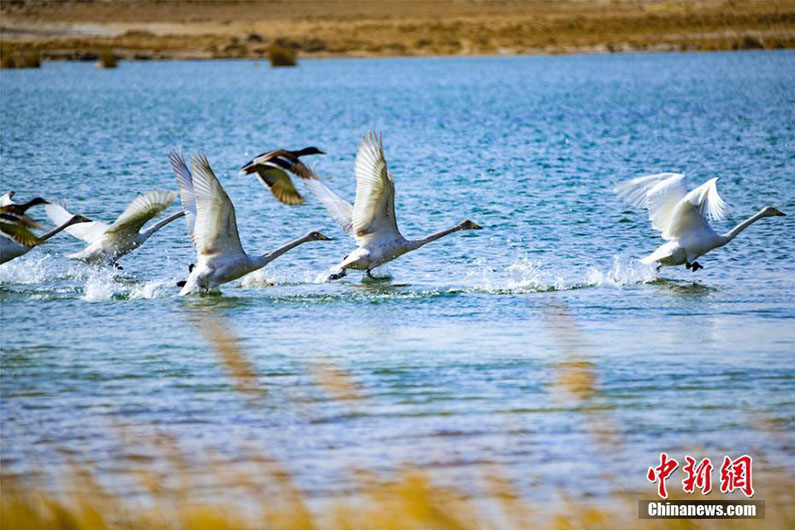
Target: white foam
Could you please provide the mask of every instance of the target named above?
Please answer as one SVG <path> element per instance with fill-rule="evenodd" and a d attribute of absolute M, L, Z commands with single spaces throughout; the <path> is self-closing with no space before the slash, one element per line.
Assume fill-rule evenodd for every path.
<path fill-rule="evenodd" d="M 589 285 L 600 286 L 620 286 L 651 282 L 656 279 L 656 267 L 653 265 L 641 263 L 637 260 L 618 255 L 614 255 L 612 268 L 606 272 L 594 267 L 590 267 L 586 274 L 586 282 Z"/>
<path fill-rule="evenodd" d="M 39 284 L 54 280 L 73 279 L 83 279 L 89 275 L 84 264 L 79 262 L 58 257 L 51 254 L 40 252 L 35 249 L 28 254 L 0 266 L 0 282 L 5 283 L 28 284 Z"/>
<path fill-rule="evenodd" d="M 255 288 L 270 287 L 277 283 L 274 276 L 273 272 L 263 268 L 244 276 L 239 285 L 239 287 L 246 288 Z"/>
<path fill-rule="evenodd" d="M 563 273 L 557 265 L 554 269 L 540 261 L 533 260 L 525 256 L 521 256 L 504 268 L 487 267 L 482 266 L 479 271 L 469 273 L 469 277 L 473 278 L 477 289 L 493 293 L 522 293 L 577 289 L 587 287 L 610 286 L 618 286 L 649 282 L 656 279 L 655 267 L 642 264 L 636 260 L 614 255 L 612 266 L 607 271 L 594 266 L 584 270 L 569 268 Z"/>
<path fill-rule="evenodd" d="M 112 269 L 91 267 L 91 272 L 85 283 L 84 294 L 83 299 L 92 302 L 111 300 L 119 287 L 114 278 L 114 272 Z"/>
<path fill-rule="evenodd" d="M 129 299 L 149 299 L 158 298 L 169 294 L 173 289 L 176 293 L 176 280 L 170 279 L 161 279 L 157 280 L 149 281 L 141 284 L 137 284 L 129 291 Z"/>

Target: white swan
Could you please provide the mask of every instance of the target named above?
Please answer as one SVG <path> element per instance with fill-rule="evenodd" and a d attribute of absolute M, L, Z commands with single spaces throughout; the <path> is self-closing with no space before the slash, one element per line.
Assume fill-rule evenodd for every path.
<path fill-rule="evenodd" d="M 201 152 L 191 156 L 192 174 L 186 165 L 181 152 L 171 151 L 169 157 L 179 185 L 182 204 L 185 212 L 190 236 L 197 251 L 198 263 L 190 268 L 190 275 L 183 285 L 179 295 L 186 295 L 197 290 L 210 290 L 261 268 L 291 249 L 306 242 L 331 239 L 315 230 L 267 254 L 260 256 L 250 256 L 245 253 L 239 239 L 234 206 L 214 174 L 206 157 Z"/>
<path fill-rule="evenodd" d="M 386 165 L 381 136 L 370 131 L 361 141 L 355 163 L 355 174 L 357 185 L 355 202 L 353 206 L 333 192 L 318 180 L 306 180 L 305 184 L 309 190 L 326 208 L 342 228 L 357 241 L 358 248 L 346 256 L 329 279 L 338 279 L 346 274 L 346 269 L 364 270 L 372 278 L 371 270 L 408 252 L 419 248 L 430 242 L 457 231 L 482 228 L 473 222 L 466 220 L 451 228 L 438 232 L 419 240 L 407 240 L 399 232 L 396 221 L 394 202 L 394 183 Z"/>
<path fill-rule="evenodd" d="M 753 223 L 764 217 L 781 216 L 786 214 L 771 206 L 766 207 L 725 234 L 717 234 L 708 223 L 707 218 L 714 220 L 723 219 L 727 207 L 716 191 L 718 178 L 714 178 L 689 192 L 686 176 L 675 173 L 662 173 L 633 179 L 616 187 L 615 191 L 621 199 L 634 206 L 648 209 L 652 226 L 662 233 L 662 238 L 668 241 L 640 262 L 649 264 L 657 262 L 661 266 L 677 266 L 683 264 L 694 272 L 703 268 L 695 259 L 714 249 L 724 246 Z"/>
<path fill-rule="evenodd" d="M 35 235 L 24 223 L 13 222 L 11 219 L 3 218 L 0 222 L 0 265 L 25 254 L 33 248 L 42 244 L 55 235 L 74 224 L 79 223 L 88 222 L 89 220 L 81 215 L 74 215 L 59 226 L 40 236 Z"/>
<path fill-rule="evenodd" d="M 185 215 L 184 211 L 177 212 L 156 223 L 145 230 L 140 230 L 146 222 L 159 215 L 170 206 L 176 197 L 176 193 L 155 190 L 141 195 L 131 202 L 120 216 L 110 225 L 98 221 L 76 224 L 67 228 L 67 233 L 90 244 L 84 250 L 66 256 L 69 258 L 83 261 L 87 263 L 115 264 L 118 259 L 139 247 L 156 232 L 173 221 Z M 63 206 L 49 203 L 45 208 L 49 218 L 56 224 L 62 223 L 72 215 Z"/>

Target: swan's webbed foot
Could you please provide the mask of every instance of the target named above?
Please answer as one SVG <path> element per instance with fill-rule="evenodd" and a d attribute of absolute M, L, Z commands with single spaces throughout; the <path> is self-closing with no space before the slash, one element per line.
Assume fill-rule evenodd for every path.
<path fill-rule="evenodd" d="M 345 268 L 341 269 L 337 272 L 330 275 L 329 274 L 328 280 L 337 280 L 345 276 L 346 276 L 347 272 Z"/>
<path fill-rule="evenodd" d="M 181 280 L 183 281 L 178 281 L 176 284 L 176 286 L 181 288 L 185 286 L 187 282 L 186 280 Z"/>
<path fill-rule="evenodd" d="M 366 272 L 367 278 L 374 281 L 387 281 L 391 279 L 391 276 L 387 274 L 388 275 L 382 276 L 375 276 L 373 275 L 371 270 L 367 269 Z"/>
<path fill-rule="evenodd" d="M 122 271 L 124 270 L 122 266 L 120 266 L 117 262 L 116 264 L 115 262 L 111 264 L 118 270 Z"/>
<path fill-rule="evenodd" d="M 693 262 L 691 266 L 692 271 L 695 272 L 698 270 L 705 268 L 697 262 Z"/>

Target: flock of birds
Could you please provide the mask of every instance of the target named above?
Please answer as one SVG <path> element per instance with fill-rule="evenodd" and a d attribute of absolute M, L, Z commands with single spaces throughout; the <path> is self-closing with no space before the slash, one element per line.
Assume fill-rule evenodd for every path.
<path fill-rule="evenodd" d="M 244 251 L 239 238 L 234 207 L 203 153 L 197 153 L 190 157 L 191 168 L 186 164 L 181 151 L 172 151 L 168 156 L 179 186 L 182 209 L 145 229 L 145 224 L 165 211 L 177 197 L 175 192 L 151 191 L 137 197 L 113 223 L 109 224 L 70 213 L 64 204 L 55 204 L 38 197 L 23 203 L 13 202 L 14 191 L 0 197 L 0 264 L 19 257 L 64 230 L 89 245 L 67 257 L 89 263 L 119 267 L 116 261 L 140 246 L 155 233 L 178 218 L 185 217 L 189 235 L 197 253 L 197 262 L 190 265 L 187 279 L 178 283 L 181 295 L 199 291 L 209 291 L 261 268 L 288 251 L 306 242 L 331 239 L 317 231 L 312 231 L 266 254 L 250 255 Z M 302 204 L 306 199 L 296 190 L 290 175 L 300 177 L 313 197 L 323 204 L 340 227 L 356 241 L 357 248 L 340 260 L 328 280 L 340 279 L 350 269 L 364 271 L 372 279 L 372 270 L 404 254 L 457 231 L 482 229 L 470 219 L 419 240 L 406 239 L 399 231 L 395 214 L 394 183 L 386 163 L 381 136 L 370 132 L 361 139 L 355 163 L 356 193 L 354 204 L 350 204 L 322 183 L 314 172 L 299 159 L 303 156 L 324 153 L 315 147 L 294 151 L 280 149 L 259 155 L 241 168 L 243 174 L 255 174 L 279 201 L 288 205 Z M 727 208 L 717 191 L 717 177 L 690 191 L 684 174 L 662 173 L 633 179 L 614 188 L 619 197 L 631 205 L 647 209 L 652 226 L 668 241 L 640 262 L 662 266 L 684 265 L 694 272 L 702 268 L 696 259 L 714 249 L 725 245 L 753 223 L 765 217 L 786 215 L 774 207 L 767 206 L 725 234 L 716 234 L 707 220 L 722 220 Z M 26 214 L 29 209 L 42 204 L 55 228 L 41 235 L 33 233 L 42 226 Z"/>

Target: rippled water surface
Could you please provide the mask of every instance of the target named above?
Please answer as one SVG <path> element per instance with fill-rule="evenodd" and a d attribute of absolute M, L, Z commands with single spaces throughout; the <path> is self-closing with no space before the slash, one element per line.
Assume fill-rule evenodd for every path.
<path fill-rule="evenodd" d="M 321 495 L 343 490 L 353 468 L 388 471 L 408 463 L 435 470 L 465 487 L 486 463 L 500 468 L 528 494 L 548 494 L 551 486 L 599 496 L 610 488 L 646 487 L 644 475 L 662 451 L 703 456 L 750 453 L 769 466 L 795 468 L 790 437 L 795 413 L 795 278 L 793 217 L 763 219 L 727 247 L 699 260 L 705 270 L 665 269 L 659 273 L 635 261 L 661 243 L 642 212 L 621 205 L 610 190 L 623 179 L 666 170 L 686 172 L 696 184 L 715 176 L 731 213 L 717 227 L 724 231 L 768 203 L 795 214 L 795 54 L 788 52 L 714 54 L 304 61 L 298 69 L 273 69 L 247 61 L 123 63 L 116 71 L 97 71 L 92 64 L 47 63 L 40 71 L 2 72 L 2 191 L 14 189 L 22 201 L 36 195 L 67 200 L 74 211 L 110 222 L 139 191 L 177 188 L 165 154 L 175 146 L 206 151 L 235 206 L 244 248 L 262 253 L 313 228 L 336 240 L 304 245 L 240 282 L 224 286 L 222 296 L 178 298 L 176 284 L 194 258 L 183 222 L 175 222 L 121 262 L 124 271 L 97 271 L 62 257 L 81 248 L 80 242 L 64 235 L 0 268 L 2 331 L 2 464 L 5 471 L 58 470 L 68 458 L 90 462 L 111 484 L 128 463 L 117 431 L 124 425 L 126 437 L 149 431 L 175 436 L 190 458 L 212 451 L 234 461 L 245 444 L 283 461 L 308 491 Z M 337 284 L 315 280 L 354 247 L 315 200 L 293 209 L 280 205 L 253 179 L 236 172 L 254 154 L 277 147 L 319 146 L 329 154 L 309 159 L 330 187 L 353 199 L 356 141 L 370 127 L 383 130 L 386 155 L 396 182 L 397 217 L 405 235 L 419 237 L 471 217 L 485 230 L 455 234 L 378 270 L 392 279 L 366 283 L 356 271 Z M 266 394 L 251 400 L 206 338 L 219 324 L 238 340 Z M 359 400 L 337 400 L 321 379 L 347 372 Z"/>

